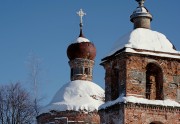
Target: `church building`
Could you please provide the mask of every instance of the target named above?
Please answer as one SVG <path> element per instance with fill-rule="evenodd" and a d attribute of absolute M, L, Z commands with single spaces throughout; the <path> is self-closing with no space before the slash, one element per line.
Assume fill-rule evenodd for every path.
<path fill-rule="evenodd" d="M 112 50 L 106 57 L 102 59 L 101 65 L 105 68 L 105 104 L 101 105 L 99 109 L 99 113 L 101 118 L 101 124 L 180 124 L 180 56 L 180 52 L 176 50 L 174 45 L 167 39 L 165 35 L 156 31 L 151 30 L 150 25 L 152 20 L 152 16 L 148 10 L 144 5 L 144 0 L 136 0 L 139 5 L 130 17 L 130 21 L 134 24 L 134 29 L 130 32 L 122 36 L 115 44 Z"/>
<path fill-rule="evenodd" d="M 180 53 L 165 35 L 151 29 L 151 22 L 153 18 L 149 11 L 144 5 L 144 0 L 136 0 L 139 5 L 135 10 L 130 17 L 130 21 L 134 24 L 134 29 L 120 38 L 114 45 L 112 49 L 102 60 L 101 64 L 105 70 L 105 94 L 103 89 L 96 84 L 92 82 L 94 61 L 96 54 L 96 49 L 93 43 L 88 40 L 83 34 L 83 21 L 82 19 L 85 14 L 82 9 L 77 13 L 80 17 L 80 33 L 78 38 L 71 44 L 67 47 L 67 55 L 69 59 L 70 73 L 70 77 L 71 81 L 59 89 L 50 103 L 41 110 L 37 120 L 38 124 L 180 124 Z"/>

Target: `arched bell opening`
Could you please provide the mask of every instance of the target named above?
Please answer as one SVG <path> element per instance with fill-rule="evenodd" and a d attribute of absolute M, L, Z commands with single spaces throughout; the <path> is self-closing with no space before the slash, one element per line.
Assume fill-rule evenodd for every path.
<path fill-rule="evenodd" d="M 163 73 L 161 67 L 154 63 L 149 63 L 146 68 L 146 97 L 147 99 L 156 100 L 163 100 Z"/>
<path fill-rule="evenodd" d="M 151 122 L 150 124 L 162 124 L 164 123 L 157 121 L 153 121 L 155 122 Z"/>

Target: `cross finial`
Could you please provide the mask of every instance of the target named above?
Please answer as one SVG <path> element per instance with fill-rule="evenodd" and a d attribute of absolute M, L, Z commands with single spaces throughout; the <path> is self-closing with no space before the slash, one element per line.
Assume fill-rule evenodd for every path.
<path fill-rule="evenodd" d="M 84 13 L 82 9 L 79 9 L 81 10 L 77 12 L 77 13 L 80 18 L 80 24 L 83 24 L 83 19 L 82 19 L 84 15 L 86 15 L 86 13 Z"/>
<path fill-rule="evenodd" d="M 136 0 L 139 4 L 139 6 L 144 6 L 144 4 L 145 0 Z"/>
<path fill-rule="evenodd" d="M 79 9 L 81 10 L 77 12 L 77 14 L 80 18 L 80 33 L 79 37 L 84 37 L 82 30 L 83 24 L 83 19 L 82 19 L 84 15 L 86 15 L 86 13 L 84 13 L 82 9 Z"/>

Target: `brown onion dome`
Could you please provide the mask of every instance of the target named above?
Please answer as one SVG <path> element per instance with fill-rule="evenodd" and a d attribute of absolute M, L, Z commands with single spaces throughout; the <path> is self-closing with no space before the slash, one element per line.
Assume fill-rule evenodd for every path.
<path fill-rule="evenodd" d="M 82 29 L 83 27 L 83 22 L 82 17 L 87 14 L 83 12 L 81 8 L 79 12 L 76 13 L 79 15 L 80 19 L 80 25 L 79 23 L 80 28 L 80 32 L 79 36 L 74 43 L 70 44 L 68 48 L 67 49 L 67 55 L 70 60 L 73 60 L 77 58 L 81 58 L 85 59 L 94 60 L 96 55 L 96 49 L 93 43 L 91 43 L 88 39 L 84 37 Z"/>
<path fill-rule="evenodd" d="M 70 60 L 72 60 L 78 58 L 82 58 L 87 59 L 94 60 L 96 55 L 96 49 L 93 43 L 92 43 L 87 39 L 83 37 L 78 37 L 76 41 L 75 42 L 75 43 L 70 44 L 68 48 L 67 49 L 67 55 Z"/>

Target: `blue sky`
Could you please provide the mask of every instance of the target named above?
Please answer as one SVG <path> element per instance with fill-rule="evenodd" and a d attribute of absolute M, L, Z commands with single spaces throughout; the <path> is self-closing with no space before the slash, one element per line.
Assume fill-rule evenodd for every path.
<path fill-rule="evenodd" d="M 0 0 L 0 74 L 0 85 L 7 84 L 11 82 L 21 81 L 26 88 L 27 86 L 29 90 L 32 90 L 28 82 L 28 70 L 27 63 L 29 55 L 33 53 L 36 56 L 41 60 L 41 67 L 42 69 L 40 77 L 39 90 L 39 95 L 45 97 L 44 104 L 46 104 L 50 101 L 57 90 L 64 84 L 70 80 L 70 70 L 66 53 L 68 45 L 74 41 L 79 36 L 79 18 L 76 14 L 77 11 L 82 8 L 87 14 L 83 19 L 84 25 L 83 30 L 85 36 L 96 45 L 97 53 L 94 70 L 94 82 L 104 88 L 104 77 L 105 73 L 103 67 L 100 66 L 101 59 L 108 53 L 116 40 L 121 36 L 132 30 L 133 30 L 133 24 L 129 21 L 129 17 L 138 5 L 134 0 L 112 0 L 114 1 L 106 0 L 62 0 Z M 153 20 L 151 24 L 152 29 L 160 32 L 166 35 L 171 42 L 175 45 L 178 51 L 180 51 L 180 7 L 180 0 L 173 0 L 173 2 L 169 0 L 146 0 L 145 5 L 153 16 Z"/>

